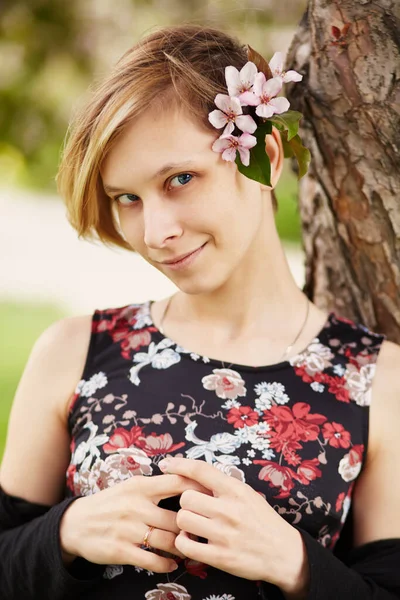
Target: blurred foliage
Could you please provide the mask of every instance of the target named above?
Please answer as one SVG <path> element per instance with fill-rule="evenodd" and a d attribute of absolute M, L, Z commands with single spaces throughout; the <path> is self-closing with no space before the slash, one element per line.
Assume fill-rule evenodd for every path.
<path fill-rule="evenodd" d="M 249 43 L 268 59 L 276 49 L 286 51 L 305 8 L 307 0 L 228 0 L 83 0 L 3 0 L 0 4 L 0 114 L 0 177 L 3 184 L 15 184 L 55 192 L 54 180 L 64 139 L 72 112 L 83 99 L 91 83 L 105 73 L 132 44 L 156 27 L 187 22 L 219 27 Z"/>
<path fill-rule="evenodd" d="M 9 413 L 16 389 L 33 344 L 38 337 L 51 323 L 64 316 L 62 312 L 54 306 L 23 304 L 0 303 L 0 323 L 1 327 L 0 360 L 0 461 L 3 454 Z"/>

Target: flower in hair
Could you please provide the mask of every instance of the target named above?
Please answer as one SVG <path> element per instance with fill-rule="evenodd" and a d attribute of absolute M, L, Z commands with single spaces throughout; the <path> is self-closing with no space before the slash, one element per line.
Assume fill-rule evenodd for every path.
<path fill-rule="evenodd" d="M 263 72 L 261 72 L 256 75 L 253 90 L 242 95 L 243 101 L 247 103 L 247 105 L 256 106 L 256 113 L 259 117 L 268 118 L 275 114 L 281 114 L 289 109 L 290 105 L 289 101 L 283 97 L 276 98 L 277 94 L 282 90 L 282 79 L 279 77 L 274 77 L 271 79 L 267 80 Z"/>
<path fill-rule="evenodd" d="M 256 145 L 257 141 L 256 137 L 248 133 L 244 133 L 238 137 L 231 135 L 222 135 L 213 143 L 212 149 L 217 152 L 222 152 L 222 158 L 227 161 L 235 161 L 237 151 L 238 151 L 243 165 L 248 166 L 250 161 L 250 149 Z"/>
<path fill-rule="evenodd" d="M 225 72 L 226 81 L 229 95 L 232 96 L 237 96 L 241 102 L 241 94 L 250 91 L 254 83 L 254 80 L 257 73 L 257 66 L 249 60 L 240 71 L 234 66 L 227 66 Z"/>
<path fill-rule="evenodd" d="M 208 116 L 210 123 L 217 129 L 225 128 L 222 134 L 212 145 L 213 151 L 221 153 L 224 160 L 235 162 L 240 172 L 251 179 L 270 186 L 271 166 L 265 144 L 266 136 L 272 133 L 273 126 L 280 132 L 285 157 L 296 157 L 299 166 L 298 175 L 300 179 L 307 171 L 311 157 L 308 149 L 304 147 L 298 134 L 299 122 L 303 115 L 299 112 L 290 110 L 290 103 L 285 97 L 277 97 L 285 82 L 302 80 L 302 76 L 295 71 L 283 71 L 283 54 L 277 51 L 268 64 L 262 56 L 248 46 L 247 53 L 249 60 L 240 71 L 232 65 L 225 67 L 225 78 L 228 94 L 217 94 L 214 101 L 219 110 L 212 110 Z"/>
<path fill-rule="evenodd" d="M 218 129 L 226 126 L 222 135 L 230 135 L 233 131 L 236 125 L 242 132 L 253 133 L 258 126 L 250 115 L 243 115 L 243 111 L 239 100 L 237 97 L 221 94 L 217 94 L 215 101 L 216 106 L 221 110 L 210 111 L 208 118 L 212 125 Z"/>
<path fill-rule="evenodd" d="M 283 83 L 294 82 L 298 82 L 302 80 L 303 76 L 297 72 L 293 70 L 283 71 L 284 61 L 284 57 L 282 52 L 276 52 L 269 63 L 269 66 L 273 77 L 282 77 Z"/>

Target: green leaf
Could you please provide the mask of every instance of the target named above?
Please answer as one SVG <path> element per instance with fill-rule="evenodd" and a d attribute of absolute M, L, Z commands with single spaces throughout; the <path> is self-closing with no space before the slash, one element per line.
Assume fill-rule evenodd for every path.
<path fill-rule="evenodd" d="M 288 142 L 297 135 L 299 127 L 299 120 L 303 117 L 302 113 L 295 111 L 290 110 L 282 114 L 276 114 L 268 119 L 278 130 L 283 131 L 287 131 L 288 137 Z"/>
<path fill-rule="evenodd" d="M 281 135 L 284 150 L 284 154 L 285 158 L 297 157 L 296 158 L 299 166 L 298 179 L 300 179 L 307 173 L 311 159 L 311 153 L 307 148 L 303 146 L 300 136 L 298 135 L 295 136 L 288 141 L 287 137 L 287 133 L 285 130 Z"/>
<path fill-rule="evenodd" d="M 250 163 L 248 167 L 244 166 L 241 162 L 239 152 L 237 155 L 235 161 L 238 167 L 239 172 L 251 179 L 263 184 L 270 186 L 271 167 L 269 157 L 265 149 L 265 135 L 272 133 L 272 124 L 267 121 L 260 124 L 257 128 L 255 135 L 257 139 L 257 144 L 250 151 Z"/>

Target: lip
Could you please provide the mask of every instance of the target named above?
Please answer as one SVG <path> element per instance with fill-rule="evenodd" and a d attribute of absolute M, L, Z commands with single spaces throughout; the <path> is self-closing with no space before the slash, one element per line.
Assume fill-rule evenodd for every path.
<path fill-rule="evenodd" d="M 183 269 L 187 267 L 194 262 L 201 252 L 207 243 L 204 244 L 196 250 L 190 253 L 185 255 L 181 258 L 172 262 L 166 262 L 160 264 L 162 264 L 170 269 L 176 270 Z"/>
<path fill-rule="evenodd" d="M 182 261 L 186 258 L 197 252 L 205 246 L 205 244 L 203 244 L 203 245 L 195 250 L 177 257 L 175 259 L 164 261 L 160 264 L 168 265 L 172 265 Z"/>

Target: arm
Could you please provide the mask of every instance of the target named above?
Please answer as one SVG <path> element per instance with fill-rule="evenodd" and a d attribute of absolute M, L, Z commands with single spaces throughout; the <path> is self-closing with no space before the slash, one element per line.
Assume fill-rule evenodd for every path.
<path fill-rule="evenodd" d="M 67 426 L 67 405 L 76 384 L 80 379 L 85 361 L 90 337 L 91 317 L 86 316 L 63 320 L 52 325 L 36 342 L 16 392 L 10 417 L 6 447 L 0 474 L 0 596 L 12 600 L 16 598 L 48 598 L 54 600 L 68 597 L 72 592 L 84 589 L 93 581 L 88 581 L 95 573 L 97 581 L 101 569 L 92 570 L 93 565 L 86 564 L 85 573 L 78 571 L 83 565 L 83 561 L 76 561 L 68 570 L 62 561 L 62 552 L 59 541 L 59 525 L 64 512 L 75 499 L 63 499 L 65 473 L 69 459 L 69 438 Z"/>
<path fill-rule="evenodd" d="M 306 532 L 298 529 L 293 537 L 294 560 L 296 564 L 293 576 L 293 589 L 284 592 L 286 600 L 327 600 L 347 597 L 353 600 L 394 600 L 400 598 L 400 517 L 399 513 L 400 497 L 400 437 L 399 433 L 400 417 L 400 385 L 398 375 L 400 364 L 400 346 L 385 341 L 379 356 L 374 384 L 370 412 L 369 444 L 367 461 L 354 489 L 352 507 L 352 548 L 340 559 L 324 548 Z"/>

